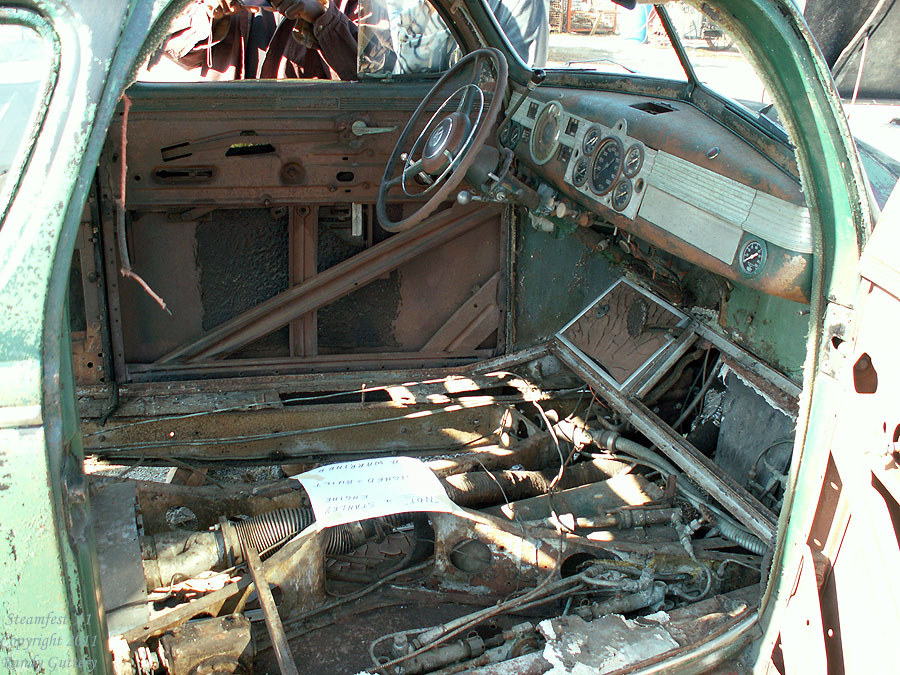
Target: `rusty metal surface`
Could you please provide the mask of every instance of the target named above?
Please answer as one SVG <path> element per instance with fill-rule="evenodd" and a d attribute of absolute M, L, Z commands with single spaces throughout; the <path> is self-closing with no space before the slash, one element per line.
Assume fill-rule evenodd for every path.
<path fill-rule="evenodd" d="M 447 367 L 428 366 L 418 369 L 381 368 L 376 370 L 344 371 L 298 374 L 282 371 L 277 378 L 252 375 L 252 370 L 241 377 L 224 377 L 221 372 L 214 382 L 195 380 L 163 382 L 145 381 L 119 385 L 120 405 L 112 419 L 197 412 L 226 408 L 281 407 L 281 398 L 299 397 L 324 392 L 346 391 L 357 393 L 361 402 L 366 400 L 366 389 L 373 392 L 388 391 L 392 399 L 406 403 L 442 401 L 484 388 L 510 386 L 519 379 L 507 371 L 520 369 L 547 354 L 547 347 L 543 344 L 530 349 L 476 362 Z M 109 387 L 104 386 L 83 386 L 78 389 L 80 410 L 83 418 L 103 417 L 108 408 Z M 379 365 L 409 365 L 409 356 L 404 360 L 388 361 Z"/>
<path fill-rule="evenodd" d="M 380 352 L 327 354 L 310 357 L 285 357 L 246 359 L 225 359 L 185 364 L 180 363 L 162 364 L 129 364 L 126 368 L 127 375 L 133 381 L 167 381 L 233 378 L 244 376 L 275 376 L 319 373 L 329 374 L 337 370 L 351 370 L 372 371 L 380 367 L 398 369 L 438 369 L 472 364 L 481 359 L 494 356 L 496 349 L 475 349 L 466 354 L 451 354 L 444 352 Z"/>
<path fill-rule="evenodd" d="M 182 508 L 189 510 L 197 519 L 197 528 L 206 530 L 216 524 L 222 515 L 230 518 L 245 515 L 251 517 L 280 508 L 307 506 L 306 498 L 296 482 L 287 480 L 268 484 L 241 483 L 229 485 L 224 489 L 214 485 L 186 486 L 166 483 L 136 480 L 128 481 L 136 486 L 138 507 L 145 532 L 151 534 L 168 531 L 171 527 L 166 515 L 171 509 Z M 88 478 L 92 490 L 101 490 L 109 484 L 116 484 L 121 479 L 93 475 Z"/>
<path fill-rule="evenodd" d="M 437 215 L 422 227 L 395 236 L 338 265 L 333 267 L 298 285 L 224 324 L 200 338 L 189 342 L 163 356 L 158 362 L 165 363 L 180 360 L 195 361 L 234 351 L 303 315 L 343 296 L 436 246 L 440 245 L 496 216 L 492 209 L 475 208 L 450 210 Z"/>
<path fill-rule="evenodd" d="M 143 624 L 129 630 L 122 634 L 126 642 L 130 645 L 142 645 L 152 638 L 157 637 L 174 627 L 182 625 L 194 617 L 204 615 L 216 616 L 226 606 L 232 607 L 234 603 L 234 598 L 248 589 L 252 582 L 247 575 L 238 581 L 206 595 L 191 602 L 182 604 L 175 608 L 152 617 Z"/>
<path fill-rule="evenodd" d="M 164 653 L 170 671 L 174 673 L 193 673 L 216 672 L 248 673 L 252 671 L 255 652 L 250 620 L 240 615 L 230 615 L 224 617 L 199 620 L 173 629 L 160 640 L 162 653 Z"/>
<path fill-rule="evenodd" d="M 385 164 L 405 123 L 433 82 L 371 83 L 357 82 L 348 87 L 344 82 L 298 81 L 288 88 L 272 83 L 215 82 L 167 84 L 139 83 L 128 90 L 132 103 L 129 117 L 128 164 L 128 208 L 195 203 L 197 187 L 202 189 L 206 203 L 221 205 L 296 204 L 297 187 L 301 187 L 310 202 L 327 203 L 340 196 L 348 201 L 374 203 Z M 359 120 L 371 127 L 397 127 L 393 133 L 354 135 L 350 127 Z M 275 150 L 252 155 L 233 151 L 245 144 L 270 145 Z M 109 137 L 119 139 L 118 119 Z M 255 176 L 252 185 L 245 178 L 250 172 Z M 181 173 L 200 168 L 199 174 Z"/>
<path fill-rule="evenodd" d="M 631 506 L 644 505 L 661 498 L 664 494 L 657 486 L 638 475 L 622 474 L 600 482 L 560 491 L 553 496 L 553 507 L 559 513 L 568 513 L 586 517 L 611 511 L 624 505 Z M 487 509 L 486 513 L 502 516 L 512 521 L 520 520 L 524 521 L 548 518 L 551 514 L 551 505 L 547 496 L 538 496 L 502 506 Z"/>
<path fill-rule="evenodd" d="M 257 594 L 258 601 L 263 611 L 266 625 L 282 675 L 298 675 L 298 671 L 289 646 L 279 612 L 270 588 L 265 569 L 256 550 L 251 546 L 244 545 L 244 552 Z"/>
<path fill-rule="evenodd" d="M 212 211 L 208 221 L 171 223 L 162 213 L 147 214 L 132 224 L 131 231 L 141 256 L 143 275 L 171 305 L 174 317 L 162 313 L 135 283 L 120 287 L 122 320 L 115 328 L 124 334 L 124 357 L 131 372 L 148 370 L 140 366 L 287 288 L 288 250 L 284 220 L 271 217 L 269 209 Z M 472 289 L 498 270 L 499 233 L 495 219 L 407 262 L 393 274 L 376 279 L 361 288 L 354 262 L 344 263 L 353 269 L 346 276 L 346 287 L 358 289 L 326 306 L 316 317 L 313 311 L 291 322 L 292 330 L 300 336 L 298 325 L 307 326 L 307 337 L 289 344 L 287 332 L 278 329 L 260 337 L 234 355 L 230 361 L 248 364 L 248 357 L 288 357 L 290 352 L 313 360 L 321 345 L 322 354 L 360 351 L 376 353 L 390 349 L 413 351 L 421 347 L 429 333 L 446 321 Z M 303 276 L 295 281 L 316 284 L 309 272 L 294 262 L 294 273 Z M 482 340 L 457 352 L 472 355 Z M 314 235 L 292 236 L 293 247 Z M 461 266 L 455 262 L 467 256 L 469 264 Z M 259 231 L 261 227 L 275 230 L 268 234 Z M 317 255 L 315 249 L 302 255 Z"/>
<path fill-rule="evenodd" d="M 99 246 L 99 230 L 92 221 L 92 208 L 94 200 L 86 206 L 84 216 L 78 232 L 78 238 L 70 273 L 69 308 L 75 381 L 77 385 L 101 384 L 108 380 L 110 360 L 109 354 L 105 353 L 103 331 L 109 328 L 105 325 L 106 309 L 103 299 L 101 283 L 103 271 L 97 262 L 95 252 Z"/>
<path fill-rule="evenodd" d="M 308 457 L 317 454 L 335 459 L 362 455 L 407 453 L 426 450 L 438 451 L 471 445 L 488 444 L 492 433 L 499 425 L 507 404 L 517 400 L 477 395 L 444 405 L 419 404 L 409 405 L 390 403 L 289 406 L 281 410 L 232 411 L 221 414 L 153 420 L 140 424 L 128 424 L 129 420 L 118 419 L 116 425 L 104 430 L 94 422 L 86 423 L 83 430 L 88 436 L 85 451 L 117 460 L 175 456 L 185 459 L 203 459 L 213 462 L 231 462 L 253 460 L 277 463 L 292 458 Z"/>
<path fill-rule="evenodd" d="M 181 111 L 144 111 L 136 98 L 129 117 L 128 166 L 128 208 L 145 208 L 153 206 L 195 205 L 200 187 L 205 202 L 223 205 L 295 204 L 298 182 L 311 201 L 328 203 L 338 195 L 349 201 L 374 203 L 386 159 L 396 140 L 397 133 L 353 137 L 348 130 L 352 122 L 361 119 L 374 126 L 397 126 L 406 121 L 409 114 L 401 110 L 348 114 L 337 117 L 324 111 L 314 113 L 266 114 L 264 122 L 248 102 L 243 103 L 243 110 L 213 113 L 194 111 L 190 116 Z M 276 151 L 242 156 L 225 156 L 229 148 L 248 142 L 271 145 Z M 198 180 L 187 175 L 184 170 L 200 168 L 207 177 Z M 303 167 L 297 179 L 291 178 L 289 164 Z M 183 146 L 170 152 L 171 161 L 166 161 L 162 149 Z M 167 98 L 160 96 L 157 103 L 164 106 Z M 252 182 L 247 181 L 248 174 L 255 176 Z M 263 105 L 271 108 L 271 99 Z"/>
<path fill-rule="evenodd" d="M 459 309 L 473 292 L 501 268 L 499 215 L 479 229 L 422 256 L 421 251 L 361 280 L 357 268 L 347 273 L 345 290 L 335 296 L 321 298 L 319 306 L 287 318 L 290 334 L 271 327 L 242 341 L 228 364 L 187 368 L 147 368 L 146 363 L 218 325 L 243 304 L 243 309 L 272 294 L 271 283 L 303 283 L 327 271 L 320 239 L 331 235 L 317 223 L 320 207 L 363 204 L 364 219 L 363 251 L 382 241 L 370 207 L 385 159 L 397 134 L 353 135 L 349 128 L 355 120 L 374 126 L 398 126 L 422 98 L 415 93 L 424 85 L 360 84 L 354 87 L 316 83 L 317 97 L 309 98 L 301 82 L 290 90 L 278 89 L 278 101 L 293 105 L 272 111 L 271 100 L 258 98 L 258 87 L 239 97 L 214 95 L 218 86 L 140 84 L 132 88 L 128 124 L 126 206 L 132 221 L 128 225 L 129 249 L 148 282 L 171 301 L 175 322 L 161 314 L 134 283 L 118 281 L 114 196 L 119 194 L 118 175 L 122 156 L 120 116 L 114 121 L 100 166 L 101 213 L 114 357 L 118 381 L 244 375 L 254 373 L 316 372 L 342 367 L 342 360 L 327 354 L 344 353 L 354 369 L 377 368 L 385 359 L 425 368 L 457 363 L 435 348 L 408 360 L 395 352 L 415 352 Z M 251 231 L 234 219 L 243 212 L 287 220 L 287 245 L 280 245 L 284 232 L 275 238 Z M 488 356 L 502 341 L 502 334 L 494 341 L 482 339 L 450 351 L 470 358 Z M 249 145 L 275 147 L 275 153 L 243 152 Z M 222 303 L 211 296 L 218 287 L 231 291 Z M 234 252 L 250 248 L 238 257 L 236 270 L 227 268 Z M 322 101 L 332 102 L 344 112 L 335 117 Z M 393 92 L 391 107 L 384 109 L 385 91 Z M 266 125 L 260 125 L 259 107 L 267 109 Z M 261 247 L 273 253 L 262 258 L 252 252 Z M 209 100 L 216 100 L 217 114 L 209 114 Z M 215 215 L 223 216 L 224 236 Z M 305 159 L 291 159 L 293 150 Z M 383 276 L 399 264 L 399 271 Z M 251 283 L 255 275 L 265 283 Z"/>
<path fill-rule="evenodd" d="M 451 590 L 465 590 L 474 595 L 503 597 L 520 588 L 536 586 L 555 570 L 565 543 L 561 538 L 555 544 L 538 538 L 523 537 L 521 530 L 516 531 L 516 526 L 473 512 L 462 515 L 450 514 L 432 514 L 432 523 L 435 533 L 435 572 L 433 579 L 436 588 Z M 484 545 L 489 553 L 484 569 L 474 572 L 467 572 L 454 565 L 454 551 L 470 540 Z"/>

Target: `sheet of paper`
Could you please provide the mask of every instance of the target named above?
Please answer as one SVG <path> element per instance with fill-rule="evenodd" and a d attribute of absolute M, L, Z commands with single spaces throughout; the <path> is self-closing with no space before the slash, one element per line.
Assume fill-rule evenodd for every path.
<path fill-rule="evenodd" d="M 346 462 L 324 466 L 292 477 L 301 483 L 307 492 L 319 527 L 329 527 L 340 524 L 398 513 L 429 511 L 436 512 L 453 512 L 459 509 L 448 497 L 440 481 L 428 467 L 415 457 L 387 457 Z"/>

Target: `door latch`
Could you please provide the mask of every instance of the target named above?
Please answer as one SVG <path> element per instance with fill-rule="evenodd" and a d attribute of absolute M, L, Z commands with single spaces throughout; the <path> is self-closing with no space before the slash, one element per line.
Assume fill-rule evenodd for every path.
<path fill-rule="evenodd" d="M 371 127 L 367 126 L 366 122 L 362 120 L 355 120 L 351 126 L 351 131 L 354 135 L 359 136 L 375 134 L 388 133 L 395 131 L 397 128 L 396 126 L 388 127 Z"/>

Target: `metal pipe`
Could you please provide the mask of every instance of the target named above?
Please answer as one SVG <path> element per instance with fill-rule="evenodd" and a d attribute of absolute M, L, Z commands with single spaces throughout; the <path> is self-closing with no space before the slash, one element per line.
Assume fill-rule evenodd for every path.
<path fill-rule="evenodd" d="M 542 471 L 517 471 L 473 472 L 454 475 L 441 479 L 449 498 L 461 506 L 473 507 L 504 502 L 511 502 L 549 492 L 551 484 L 559 472 L 555 469 Z M 557 485 L 562 490 L 608 479 L 621 469 L 621 463 L 608 460 L 596 460 L 568 465 Z"/>
<path fill-rule="evenodd" d="M 573 613 L 588 621 L 613 613 L 622 614 L 635 611 L 656 605 L 664 601 L 666 589 L 666 585 L 662 582 L 655 582 L 647 588 L 628 595 L 618 596 L 599 602 L 592 603 L 589 605 L 576 608 Z"/>

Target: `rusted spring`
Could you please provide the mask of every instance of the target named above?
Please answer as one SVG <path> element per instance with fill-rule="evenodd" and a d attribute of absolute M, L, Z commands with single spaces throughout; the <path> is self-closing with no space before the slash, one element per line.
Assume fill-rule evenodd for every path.
<path fill-rule="evenodd" d="M 245 520 L 231 522 L 241 542 L 252 545 L 261 555 L 270 554 L 281 545 L 313 523 L 316 519 L 311 508 L 280 508 Z M 354 549 L 361 542 L 355 541 L 350 525 L 341 525 L 330 528 L 326 554 L 331 556 L 345 554 Z M 393 529 L 411 522 L 412 516 L 408 514 L 396 514 L 372 520 L 373 524 L 380 525 L 388 529 Z"/>

